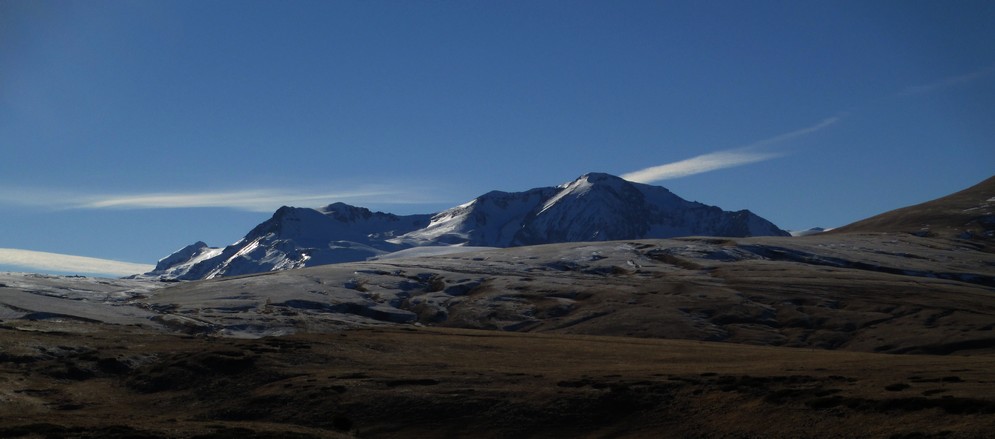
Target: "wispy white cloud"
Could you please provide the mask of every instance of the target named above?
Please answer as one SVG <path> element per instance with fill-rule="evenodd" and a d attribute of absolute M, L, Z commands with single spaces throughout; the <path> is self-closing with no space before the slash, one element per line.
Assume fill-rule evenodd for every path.
<path fill-rule="evenodd" d="M 0 248 L 0 264 L 13 266 L 30 271 L 37 271 L 94 274 L 113 276 L 123 276 L 147 272 L 155 269 L 153 265 L 140 264 L 96 258 L 28 250 L 4 248 Z"/>
<path fill-rule="evenodd" d="M 622 175 L 622 177 L 631 181 L 646 183 L 683 177 L 716 170 L 759 162 L 783 156 L 783 154 L 758 151 L 763 147 L 774 145 L 824 129 L 837 123 L 845 114 L 825 119 L 814 125 L 785 133 L 755 142 L 738 148 L 706 154 L 671 163 L 638 170 Z M 995 64 L 967 73 L 948 77 L 926 84 L 911 86 L 897 93 L 891 97 L 903 97 L 924 94 L 968 83 L 995 75 Z"/>
<path fill-rule="evenodd" d="M 649 183 L 663 180 L 679 178 L 711 171 L 763 161 L 778 157 L 781 154 L 757 152 L 742 150 L 726 150 L 702 155 L 672 163 L 655 166 L 624 174 L 620 177 L 630 181 L 642 183 Z"/>
<path fill-rule="evenodd" d="M 622 175 L 624 179 L 636 182 L 646 183 L 679 178 L 702 173 L 764 161 L 780 157 L 785 154 L 779 153 L 758 151 L 759 148 L 780 143 L 821 130 L 838 122 L 842 116 L 835 116 L 826 119 L 814 125 L 789 132 L 758 141 L 745 146 L 733 149 L 705 154 L 679 161 L 638 170 Z"/>
<path fill-rule="evenodd" d="M 738 149 L 742 149 L 757 148 L 780 143 L 824 129 L 838 122 L 844 116 L 834 116 L 825 119 L 814 125 L 785 133 L 755 142 Z"/>
<path fill-rule="evenodd" d="M 995 65 L 964 74 L 947 77 L 934 82 L 918 85 L 908 87 L 897 94 L 897 96 L 902 97 L 923 94 L 959 85 L 977 80 L 995 74 Z"/>
<path fill-rule="evenodd" d="M 283 205 L 310 206 L 337 201 L 372 200 L 398 202 L 411 201 L 412 199 L 397 191 L 383 188 L 366 188 L 352 191 L 329 193 L 310 193 L 281 190 L 257 190 L 222 192 L 178 193 L 149 193 L 141 194 L 96 196 L 75 206 L 79 208 L 98 209 L 114 208 L 127 209 L 220 207 L 252 211 L 270 212 Z"/>
<path fill-rule="evenodd" d="M 365 186 L 338 192 L 310 192 L 285 189 L 265 189 L 209 192 L 171 192 L 100 194 L 88 194 L 36 189 L 0 189 L 0 199 L 2 203 L 74 209 L 151 209 L 216 207 L 259 212 L 270 212 L 284 205 L 307 207 L 321 205 L 339 201 L 368 204 L 419 204 L 432 202 L 425 194 L 429 192 L 412 187 L 401 189 L 385 186 Z"/>
<path fill-rule="evenodd" d="M 27 206 L 45 206 L 57 208 L 66 206 L 78 202 L 80 196 L 71 192 L 36 188 L 12 187 L 0 187 L 0 204 Z"/>

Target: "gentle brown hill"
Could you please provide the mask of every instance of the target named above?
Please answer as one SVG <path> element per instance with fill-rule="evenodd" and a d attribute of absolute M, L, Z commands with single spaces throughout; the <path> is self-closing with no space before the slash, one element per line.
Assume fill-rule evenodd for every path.
<path fill-rule="evenodd" d="M 995 242 L 995 177 L 991 177 L 976 185 L 956 193 L 938 199 L 915 205 L 894 210 L 835 229 L 831 233 L 866 232 L 894 232 L 911 233 L 924 236 L 954 237 L 973 240 L 983 243 L 990 250 Z"/>

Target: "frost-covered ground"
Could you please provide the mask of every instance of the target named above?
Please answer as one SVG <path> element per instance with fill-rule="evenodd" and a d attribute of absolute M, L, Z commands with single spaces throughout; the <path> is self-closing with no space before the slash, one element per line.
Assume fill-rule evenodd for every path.
<path fill-rule="evenodd" d="M 167 284 L 147 281 L 9 272 L 0 272 L 0 319 L 9 322 L 47 321 L 51 322 L 72 321 L 89 321 L 125 325 L 152 325 L 151 320 L 159 314 L 148 309 L 145 301 L 156 291 Z"/>
<path fill-rule="evenodd" d="M 257 337 L 302 332 L 328 332 L 356 326 L 419 325 L 501 330 L 672 338 L 869 351 L 943 353 L 995 348 L 995 255 L 977 250 L 968 242 L 923 238 L 902 234 L 856 234 L 753 238 L 697 238 L 557 244 L 350 263 L 194 282 L 166 283 L 153 281 L 82 278 L 0 273 L 0 317 L 6 325 L 58 325 L 62 322 L 100 322 L 198 334 L 238 337 Z"/>

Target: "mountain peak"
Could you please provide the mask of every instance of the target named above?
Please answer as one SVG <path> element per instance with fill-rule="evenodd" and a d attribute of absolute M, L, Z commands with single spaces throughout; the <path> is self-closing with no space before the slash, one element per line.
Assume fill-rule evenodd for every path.
<path fill-rule="evenodd" d="M 353 222 L 365 220 L 370 218 L 375 214 L 366 208 L 354 206 L 340 202 L 335 202 L 317 210 L 322 213 L 342 222 Z"/>
<path fill-rule="evenodd" d="M 585 174 L 577 179 L 584 179 L 589 182 L 593 183 L 608 182 L 620 181 L 624 181 L 622 178 L 611 174 L 600 172 L 590 172 Z"/>
<path fill-rule="evenodd" d="M 627 182 L 623 179 L 608 173 L 596 172 L 589 172 L 578 177 L 574 180 L 560 185 L 559 188 L 575 187 L 588 184 L 595 185 L 602 185 L 606 184 L 611 185 L 615 185 Z"/>
<path fill-rule="evenodd" d="M 716 207 L 685 200 L 662 187 L 630 182 L 608 173 L 590 172 L 560 186 L 535 188 L 522 192 L 491 191 L 471 201 L 436 214 L 397 216 L 339 202 L 317 209 L 281 207 L 271 219 L 259 225 L 241 240 L 218 253 L 192 248 L 169 260 L 175 262 L 193 254 L 198 258 L 198 266 L 181 273 L 187 279 L 241 274 L 359 260 L 415 246 L 464 245 L 490 247 L 506 247 L 565 242 L 660 238 L 696 235 L 729 236 L 788 235 L 773 224 L 747 211 L 728 212 Z M 160 272 L 169 272 L 167 267 L 158 267 Z M 202 255 L 217 253 L 205 260 Z"/>
<path fill-rule="evenodd" d="M 556 187 L 561 191 L 545 202 L 542 208 L 543 212 L 565 199 L 581 198 L 586 197 L 589 192 L 609 192 L 609 197 L 616 196 L 628 191 L 630 198 L 634 192 L 639 192 L 634 188 L 632 183 L 611 174 L 595 172 L 591 172 L 583 175 L 572 181 Z"/>

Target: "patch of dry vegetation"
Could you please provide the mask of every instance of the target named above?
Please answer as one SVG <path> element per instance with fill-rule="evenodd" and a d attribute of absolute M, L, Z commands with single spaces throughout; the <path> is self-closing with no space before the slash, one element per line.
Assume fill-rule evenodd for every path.
<path fill-rule="evenodd" d="M 442 329 L 366 330 L 241 340 L 102 330 L 83 335 L 3 330 L 0 381 L 4 386 L 0 401 L 0 437 L 472 437 L 723 437 L 734 436 L 829 437 L 982 437 L 995 429 L 995 357 L 891 355 L 686 341 Z"/>

